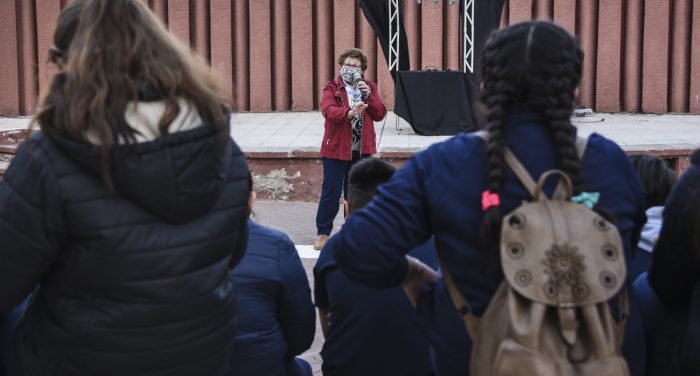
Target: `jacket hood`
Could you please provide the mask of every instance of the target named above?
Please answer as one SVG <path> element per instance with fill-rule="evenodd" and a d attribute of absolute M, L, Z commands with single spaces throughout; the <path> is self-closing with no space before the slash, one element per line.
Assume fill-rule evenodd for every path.
<path fill-rule="evenodd" d="M 167 222 L 174 223 L 182 223 L 191 221 L 208 212 L 217 202 L 223 189 L 230 157 L 231 144 L 230 137 L 221 134 L 211 124 L 205 124 L 189 130 L 168 134 L 150 141 L 129 145 L 118 145 L 114 147 L 111 156 L 112 179 L 115 190 L 124 197 Z M 99 180 L 103 180 L 100 146 L 86 143 L 77 142 L 59 137 L 51 138 L 63 152 L 90 174 Z"/>

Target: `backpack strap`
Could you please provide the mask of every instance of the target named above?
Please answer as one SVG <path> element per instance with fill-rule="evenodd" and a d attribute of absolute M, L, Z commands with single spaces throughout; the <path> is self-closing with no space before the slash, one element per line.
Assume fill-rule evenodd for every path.
<path fill-rule="evenodd" d="M 530 195 L 534 197 L 535 191 L 537 184 L 522 164 L 512 152 L 509 148 L 506 148 L 504 152 L 504 157 L 505 161 L 524 187 L 526 188 Z"/>
<path fill-rule="evenodd" d="M 452 302 L 455 308 L 462 319 L 469 335 L 473 340 L 476 334 L 476 330 L 478 323 L 478 319 L 473 315 L 471 307 L 465 298 L 457 288 L 451 274 L 447 268 L 440 251 L 437 251 L 438 259 L 444 282 Z"/>
<path fill-rule="evenodd" d="M 505 148 L 504 153 L 504 158 L 506 162 L 511 169 L 520 181 L 530 194 L 531 196 L 534 195 L 536 184 L 535 182 L 522 164 L 515 156 L 509 148 Z M 488 142 L 489 138 L 488 132 L 485 130 L 481 130 L 473 134 L 481 138 L 486 142 Z"/>
<path fill-rule="evenodd" d="M 617 344 L 618 348 L 621 348 L 624 337 L 627 319 L 628 319 L 630 310 L 629 303 L 629 288 L 630 290 L 629 282 L 625 282 L 625 283 L 619 296 L 619 302 L 620 321 L 615 324 L 616 333 L 617 337 Z"/>

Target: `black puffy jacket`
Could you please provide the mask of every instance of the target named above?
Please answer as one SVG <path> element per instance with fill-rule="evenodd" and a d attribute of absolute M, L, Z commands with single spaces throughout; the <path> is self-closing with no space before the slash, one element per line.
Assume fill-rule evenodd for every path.
<path fill-rule="evenodd" d="M 229 137 L 223 137 L 206 125 L 132 146 L 118 146 L 113 156 L 114 189 L 109 189 L 100 176 L 100 156 L 98 147 L 64 140 L 50 140 L 37 134 L 20 147 L 0 186 L 0 313 L 10 309 L 34 290 L 34 296 L 18 331 L 17 342 L 23 369 L 27 375 L 214 375 L 224 373 L 232 347 L 235 320 L 233 286 L 228 277 L 229 265 L 237 263 L 244 253 L 247 237 L 247 164 L 239 149 Z"/>

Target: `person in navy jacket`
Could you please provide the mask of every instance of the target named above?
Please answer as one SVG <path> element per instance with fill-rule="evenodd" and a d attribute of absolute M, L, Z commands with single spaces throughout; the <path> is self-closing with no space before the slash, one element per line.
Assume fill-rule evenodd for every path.
<path fill-rule="evenodd" d="M 375 290 L 349 279 L 337 266 L 335 260 L 338 237 L 332 236 L 324 247 L 314 268 L 315 292 L 315 303 L 318 309 L 322 329 L 326 339 L 321 352 L 323 374 L 327 376 L 380 375 L 423 376 L 433 374 L 427 340 L 420 327 L 418 317 L 402 289 L 397 287 L 383 290 Z M 370 158 L 357 163 L 350 171 L 347 206 L 349 215 L 362 207 L 372 198 L 378 185 L 388 181 L 395 171 L 393 166 L 382 160 Z M 432 267 L 437 267 L 437 259 L 433 241 L 429 240 L 408 253 Z"/>
<path fill-rule="evenodd" d="M 323 165 L 323 180 L 320 199 L 317 211 L 316 222 L 318 238 L 313 248 L 320 251 L 331 232 L 334 219 L 339 209 L 341 193 L 347 192 L 347 175 L 352 165 L 361 159 L 376 153 L 376 136 L 374 128 L 374 122 L 383 120 L 386 115 L 386 108 L 380 97 L 375 83 L 364 78 L 363 74 L 367 67 L 367 57 L 360 49 L 352 48 L 342 52 L 337 60 L 340 70 L 339 74 L 335 80 L 327 82 L 324 87 L 320 107 L 325 120 L 323 137 L 320 149 Z"/>
<path fill-rule="evenodd" d="M 268 376 L 305 375 L 311 376 L 311 368 L 307 362 L 295 357 L 309 348 L 314 339 L 316 318 L 311 297 L 309 281 L 293 242 L 284 233 L 261 225 L 250 219 L 248 223 L 249 232 L 247 249 L 242 261 L 229 273 L 236 288 L 236 316 L 238 320 L 235 331 L 235 344 L 230 362 L 228 374 L 232 376 L 251 376 L 264 375 Z M 252 189 L 252 180 L 248 180 L 251 188 L 249 207 L 253 207 L 255 193 Z"/>
<path fill-rule="evenodd" d="M 466 331 L 435 272 L 405 256 L 409 250 L 434 236 L 437 248 L 454 278 L 457 287 L 470 303 L 474 313 L 480 317 L 503 278 L 497 253 L 502 217 L 530 197 L 504 162 L 504 147 L 511 149 L 533 177 L 539 177 L 544 171 L 556 168 L 564 171 L 573 181 L 575 193 L 596 192 L 600 194 L 596 207 L 612 214 L 621 235 L 628 259 L 637 244 L 640 230 L 645 220 L 643 191 L 636 174 L 624 152 L 613 142 L 597 134 L 590 135 L 584 158 L 578 158 L 575 146 L 576 129 L 570 123 L 574 100 L 581 77 L 583 54 L 573 37 L 560 27 L 548 22 L 526 22 L 492 33 L 483 50 L 481 96 L 486 112 L 488 143 L 475 135 L 460 134 L 417 154 L 398 171 L 389 183 L 381 186 L 372 202 L 352 215 L 339 233 L 336 254 L 337 264 L 350 278 L 376 288 L 387 288 L 401 285 L 417 299 L 419 313 L 430 333 L 439 373 L 446 375 L 468 374 L 469 343 Z M 484 205 L 483 193 L 500 198 L 497 205 Z M 550 196 L 557 182 L 553 178 L 543 189 Z M 627 327 L 627 333 L 642 333 L 640 322 L 638 327 Z M 420 296 L 421 292 L 431 292 L 430 297 Z M 643 374 L 643 368 L 632 373 Z"/>

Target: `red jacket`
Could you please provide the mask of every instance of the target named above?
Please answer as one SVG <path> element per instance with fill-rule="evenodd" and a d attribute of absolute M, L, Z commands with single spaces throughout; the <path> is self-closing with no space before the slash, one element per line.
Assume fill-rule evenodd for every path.
<path fill-rule="evenodd" d="M 343 160 L 352 160 L 352 146 L 351 123 L 346 117 L 347 112 L 350 108 L 344 82 L 339 74 L 335 81 L 329 81 L 324 88 L 320 107 L 325 120 L 324 125 L 325 129 L 320 151 L 321 157 Z M 376 136 L 374 128 L 374 122 L 384 119 L 386 112 L 386 108 L 379 96 L 377 86 L 374 82 L 366 81 L 370 87 L 371 94 L 367 100 L 368 107 L 363 114 L 363 124 L 361 138 L 361 154 L 376 154 Z"/>

